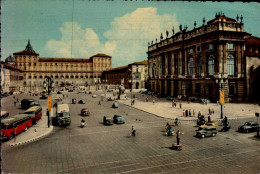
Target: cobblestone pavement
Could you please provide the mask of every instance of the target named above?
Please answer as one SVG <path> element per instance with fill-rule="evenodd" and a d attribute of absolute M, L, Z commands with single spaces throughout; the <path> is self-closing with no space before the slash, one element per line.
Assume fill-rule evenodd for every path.
<path fill-rule="evenodd" d="M 71 98 L 85 99 L 87 103 L 83 105 L 77 104 L 70 104 L 72 122 L 71 126 L 66 128 L 54 127 L 53 133 L 49 136 L 34 142 L 14 147 L 4 146 L 2 150 L 2 170 L 6 173 L 110 173 L 224 173 L 242 173 L 240 174 L 249 173 L 255 174 L 260 172 L 259 160 L 260 154 L 259 140 L 254 137 L 255 133 L 243 134 L 236 132 L 237 127 L 248 120 L 255 119 L 252 117 L 230 120 L 231 128 L 230 132 L 219 132 L 216 137 L 211 137 L 203 139 L 194 137 L 196 128 L 196 122 L 190 121 L 183 121 L 180 126 L 173 128 L 181 131 L 181 142 L 183 145 L 183 151 L 170 150 L 171 144 L 176 142 L 176 136 L 169 137 L 164 135 L 165 124 L 169 119 L 157 117 L 153 115 L 119 103 L 119 108 L 115 109 L 111 108 L 112 102 L 101 102 L 101 106 L 97 104 L 100 98 L 91 98 L 91 95 L 73 94 L 69 94 L 69 98 L 65 98 L 64 102 L 71 103 Z M 112 116 L 116 113 L 124 115 L 126 120 L 126 124 L 107 126 L 103 126 L 102 121 L 104 115 Z M 89 117 L 85 117 L 86 123 L 86 128 L 80 128 L 80 109 L 84 107 L 89 107 L 91 114 Z M 136 128 L 138 134 L 134 137 L 130 136 L 130 131 L 133 124 Z"/>

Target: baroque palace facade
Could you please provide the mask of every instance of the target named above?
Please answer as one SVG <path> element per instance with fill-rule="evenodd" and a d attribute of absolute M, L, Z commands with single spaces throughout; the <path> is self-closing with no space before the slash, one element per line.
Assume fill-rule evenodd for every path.
<path fill-rule="evenodd" d="M 29 41 L 24 51 L 14 53 L 13 62 L 14 60 L 13 66 L 22 71 L 24 76 L 23 80 L 23 84 L 24 90 L 32 91 L 36 91 L 43 88 L 43 82 L 47 76 L 51 77 L 53 79 L 55 87 L 60 87 L 61 85 L 80 86 L 84 86 L 96 84 L 101 83 L 101 73 L 106 70 L 111 68 L 111 56 L 103 54 L 97 54 L 93 56 L 88 59 L 64 58 L 43 58 L 39 57 L 39 54 L 34 51 Z"/>
<path fill-rule="evenodd" d="M 248 57 L 250 51 L 246 51 L 246 41 L 254 39 L 249 33 L 245 32 L 244 28 L 243 17 L 237 17 L 236 20 L 228 17 L 221 13 L 217 13 L 215 18 L 207 22 L 203 18 L 203 25 L 197 28 L 194 21 L 194 29 L 188 31 L 187 27 L 180 25 L 180 30 L 177 34 L 172 31 L 173 34 L 170 38 L 167 30 L 166 34 L 166 38 L 161 34 L 160 42 L 152 43 L 148 43 L 148 66 L 149 70 L 148 83 L 148 90 L 154 91 L 164 95 L 175 96 L 179 95 L 194 96 L 205 98 L 215 101 L 219 99 L 219 92 L 222 84 L 226 102 L 241 101 L 246 101 L 248 96 L 247 73 L 247 59 L 251 59 L 252 55 Z M 253 54 L 255 57 L 255 68 L 259 67 L 260 63 L 259 58 L 259 39 Z"/>

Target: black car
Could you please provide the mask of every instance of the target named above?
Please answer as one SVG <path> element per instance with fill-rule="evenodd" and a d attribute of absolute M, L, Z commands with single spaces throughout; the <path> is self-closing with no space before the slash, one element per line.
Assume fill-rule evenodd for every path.
<path fill-rule="evenodd" d="M 39 98 L 42 99 L 47 99 L 48 98 L 47 95 L 43 95 Z"/>
<path fill-rule="evenodd" d="M 250 121 L 248 122 L 247 122 L 243 125 L 238 128 L 238 131 L 241 132 L 247 132 L 245 133 L 253 132 L 257 131 L 257 127 L 260 125 L 256 122 Z"/>
<path fill-rule="evenodd" d="M 73 90 L 69 90 L 68 92 L 73 92 Z"/>
<path fill-rule="evenodd" d="M 79 100 L 78 103 L 81 104 L 85 104 L 85 101 L 83 100 Z"/>
<path fill-rule="evenodd" d="M 60 91 L 58 91 L 57 94 L 62 94 L 62 92 Z"/>

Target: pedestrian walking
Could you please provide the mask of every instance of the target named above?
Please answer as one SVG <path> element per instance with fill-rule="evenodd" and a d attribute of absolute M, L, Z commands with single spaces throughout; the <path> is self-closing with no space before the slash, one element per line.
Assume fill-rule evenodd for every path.
<path fill-rule="evenodd" d="M 101 102 L 100 99 L 98 105 L 101 105 Z"/>
<path fill-rule="evenodd" d="M 148 102 L 148 97 L 146 97 L 146 102 Z"/>
<path fill-rule="evenodd" d="M 133 102 L 133 106 L 135 102 L 135 101 L 134 99 Z"/>
<path fill-rule="evenodd" d="M 176 134 L 177 136 L 176 137 L 177 141 L 177 145 L 181 144 L 180 143 L 180 131 L 178 130 Z"/>
<path fill-rule="evenodd" d="M 188 115 L 188 110 L 186 108 L 185 114 L 186 112 L 186 118 Z"/>
<path fill-rule="evenodd" d="M 199 110 L 198 115 L 198 120 L 201 115 L 201 112 Z"/>
<path fill-rule="evenodd" d="M 180 102 L 179 106 L 181 110 L 182 107 L 182 104 Z"/>
<path fill-rule="evenodd" d="M 183 116 L 185 116 L 185 110 L 183 108 Z"/>
<path fill-rule="evenodd" d="M 175 109 L 177 105 L 175 102 L 174 105 Z"/>
<path fill-rule="evenodd" d="M 153 103 L 154 105 L 155 101 L 153 98 Z"/>
<path fill-rule="evenodd" d="M 211 122 L 211 118 L 209 114 L 208 118 L 208 122 Z"/>
<path fill-rule="evenodd" d="M 189 109 L 189 115 L 191 118 L 191 109 Z"/>
<path fill-rule="evenodd" d="M 211 109 L 213 116 L 214 114 L 214 109 L 212 107 L 212 111 Z"/>
<path fill-rule="evenodd" d="M 193 115 L 195 118 L 195 110 L 193 108 Z"/>
<path fill-rule="evenodd" d="M 16 101 L 14 101 L 14 106 L 16 106 Z"/>
<path fill-rule="evenodd" d="M 209 107 L 208 112 L 209 110 L 209 115 L 211 115 L 211 109 Z"/>

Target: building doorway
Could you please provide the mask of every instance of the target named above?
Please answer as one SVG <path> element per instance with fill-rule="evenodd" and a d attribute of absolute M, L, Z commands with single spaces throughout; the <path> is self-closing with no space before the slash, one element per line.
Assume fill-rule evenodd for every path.
<path fill-rule="evenodd" d="M 136 89 L 139 89 L 139 82 L 136 82 Z"/>

